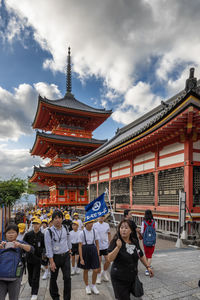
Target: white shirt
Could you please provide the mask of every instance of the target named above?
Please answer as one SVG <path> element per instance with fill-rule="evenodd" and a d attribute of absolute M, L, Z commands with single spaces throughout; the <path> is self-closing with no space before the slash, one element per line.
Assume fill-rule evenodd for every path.
<path fill-rule="evenodd" d="M 17 237 L 17 240 L 22 241 L 23 241 L 23 239 L 25 235 L 26 232 L 22 233 L 19 233 Z"/>
<path fill-rule="evenodd" d="M 72 245 L 73 244 L 75 244 L 79 243 L 79 238 L 80 232 L 78 229 L 76 232 L 73 230 L 71 231 L 70 232 L 70 236 Z"/>
<path fill-rule="evenodd" d="M 110 227 L 108 223 L 103 222 L 103 223 L 98 222 L 94 224 L 93 227 L 98 233 L 99 237 L 99 249 L 102 250 L 108 249 L 109 244 L 108 235 L 109 231 L 110 233 Z"/>
<path fill-rule="evenodd" d="M 84 245 L 86 244 L 85 242 L 85 236 L 86 238 L 87 244 L 93 244 L 94 244 L 94 239 L 95 241 L 98 240 L 99 240 L 99 236 L 96 230 L 92 228 L 89 232 L 85 227 L 83 230 L 83 231 L 79 232 L 79 243 L 82 243 Z M 95 233 L 95 239 L 94 238 L 94 231 Z M 84 234 L 85 231 L 85 235 Z"/>

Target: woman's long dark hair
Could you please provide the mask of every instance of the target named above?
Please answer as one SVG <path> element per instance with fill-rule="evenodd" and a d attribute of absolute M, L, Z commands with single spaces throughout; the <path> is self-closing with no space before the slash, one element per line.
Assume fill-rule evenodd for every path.
<path fill-rule="evenodd" d="M 153 215 L 151 210 L 147 210 L 145 211 L 144 220 L 147 221 L 152 221 L 153 219 Z"/>
<path fill-rule="evenodd" d="M 122 241 L 123 244 L 124 242 L 120 234 L 120 228 L 122 224 L 127 223 L 129 227 L 131 230 L 130 239 L 133 244 L 137 244 L 137 240 L 133 237 L 133 233 L 131 228 L 131 224 L 130 220 L 124 220 L 126 219 L 122 220 L 119 224 L 117 228 L 117 232 L 114 236 L 110 243 L 110 245 L 113 245 L 113 243 L 115 244 L 118 238 L 119 239 Z"/>

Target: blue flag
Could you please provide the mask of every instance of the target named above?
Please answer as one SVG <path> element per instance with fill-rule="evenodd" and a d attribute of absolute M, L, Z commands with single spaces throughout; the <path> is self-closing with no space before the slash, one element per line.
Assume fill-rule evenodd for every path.
<path fill-rule="evenodd" d="M 85 207 L 86 212 L 85 217 L 85 222 L 87 222 L 98 218 L 108 213 L 108 209 L 105 202 L 104 197 L 105 197 L 105 193 L 104 193 L 97 198 L 91 202 L 86 206 Z"/>

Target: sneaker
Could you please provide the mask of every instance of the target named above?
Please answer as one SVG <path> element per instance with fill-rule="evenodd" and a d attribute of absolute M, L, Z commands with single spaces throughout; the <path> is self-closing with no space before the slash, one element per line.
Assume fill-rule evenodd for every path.
<path fill-rule="evenodd" d="M 105 270 L 102 274 L 103 280 L 107 282 L 109 281 L 109 279 L 108 275 L 106 271 Z"/>
<path fill-rule="evenodd" d="M 84 290 L 86 290 L 86 294 L 89 295 L 91 295 L 91 290 L 89 285 L 85 287 L 87 288 Z"/>
<path fill-rule="evenodd" d="M 38 296 L 36 295 L 32 295 L 31 300 L 37 300 L 38 298 Z"/>
<path fill-rule="evenodd" d="M 80 269 L 78 268 L 76 268 L 76 272 L 75 270 L 76 274 L 80 274 Z"/>
<path fill-rule="evenodd" d="M 96 282 L 97 284 L 101 284 L 101 274 L 97 274 L 97 278 Z"/>
<path fill-rule="evenodd" d="M 75 268 L 72 267 L 71 271 L 71 275 L 75 275 Z"/>
<path fill-rule="evenodd" d="M 49 276 L 49 272 L 47 271 L 46 270 L 42 277 L 43 280 L 46 280 Z"/>
<path fill-rule="evenodd" d="M 96 285 L 92 285 L 91 287 L 91 291 L 95 294 L 98 295 L 99 293 L 98 288 L 97 290 Z"/>
<path fill-rule="evenodd" d="M 146 276 L 149 276 L 150 275 L 148 270 L 146 270 L 145 273 Z"/>

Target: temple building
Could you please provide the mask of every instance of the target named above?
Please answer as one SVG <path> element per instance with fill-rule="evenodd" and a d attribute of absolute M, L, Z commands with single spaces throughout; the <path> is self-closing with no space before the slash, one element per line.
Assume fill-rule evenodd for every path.
<path fill-rule="evenodd" d="M 54 100 L 50 100 L 44 97 L 38 96 L 38 105 L 34 121 L 32 127 L 38 130 L 36 134 L 35 142 L 31 150 L 31 155 L 38 155 L 44 159 L 48 158 L 49 160 L 45 167 L 34 167 L 34 172 L 29 181 L 41 184 L 41 189 L 37 194 L 39 206 L 84 205 L 88 203 L 88 192 L 87 194 L 88 178 L 87 173 L 83 171 L 75 173 L 66 172 L 64 167 L 68 166 L 72 163 L 78 161 L 79 157 L 86 155 L 104 144 L 107 140 L 100 140 L 92 138 L 93 131 L 107 119 L 113 111 L 91 107 L 77 100 L 71 92 L 71 64 L 70 47 L 68 53 L 66 91 L 65 95 L 62 99 Z M 47 198 L 47 191 L 42 189 L 44 185 L 49 187 L 49 198 Z"/>
<path fill-rule="evenodd" d="M 68 171 L 76 174 L 80 172 L 88 172 L 89 190 L 89 199 L 92 200 L 108 189 L 110 198 L 116 211 L 121 212 L 125 209 L 133 209 L 135 216 L 143 216 L 146 209 L 151 209 L 155 217 L 163 222 L 160 227 L 164 226 L 166 231 L 171 232 L 177 230 L 177 222 L 179 210 L 179 191 L 184 191 L 186 194 L 186 217 L 189 227 L 189 220 L 198 221 L 200 217 L 200 82 L 194 76 L 194 68 L 190 68 L 190 77 L 187 79 L 185 89 L 166 101 L 162 101 L 160 105 L 150 111 L 128 125 L 118 130 L 114 137 L 92 152 L 81 158 L 78 162 L 67 168 Z M 170 220 L 176 220 L 176 222 L 170 223 Z"/>

